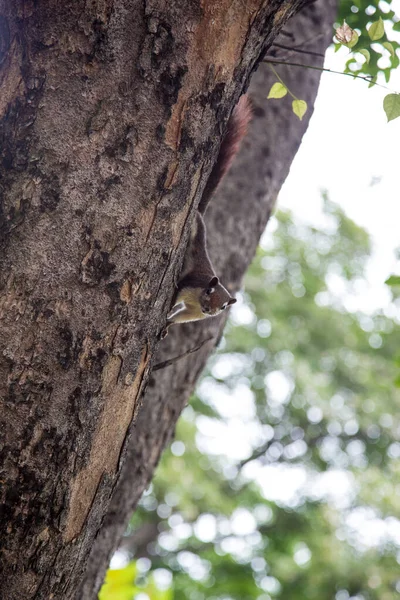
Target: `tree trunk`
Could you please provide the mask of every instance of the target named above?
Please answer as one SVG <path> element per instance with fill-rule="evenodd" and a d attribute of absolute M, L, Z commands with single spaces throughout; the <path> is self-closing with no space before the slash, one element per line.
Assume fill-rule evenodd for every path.
<path fill-rule="evenodd" d="M 95 598 L 111 553 L 134 506 L 147 483 L 208 354 L 215 344 L 224 325 L 219 320 L 174 327 L 153 358 L 173 293 L 194 211 L 209 173 L 226 120 L 261 55 L 304 0 L 229 2 L 100 1 L 0 1 L 1 152 L 0 257 L 0 361 L 2 500 L 2 572 L 0 584 L 8 600 Z M 265 80 L 267 65 L 260 70 L 261 97 L 255 97 L 253 133 L 246 142 L 252 169 L 243 162 L 207 214 L 211 252 L 217 269 L 228 286 L 237 290 L 306 126 L 286 111 L 283 102 L 266 104 Z M 325 9 L 309 8 L 309 21 L 301 24 L 302 38 L 325 33 L 316 45 L 323 51 L 329 38 L 323 27 L 333 19 L 325 3 Z M 284 75 L 290 86 L 304 85 L 304 92 L 295 92 L 313 104 L 319 76 L 305 71 Z M 209 339 L 200 350 L 155 373 L 146 392 L 151 366 L 192 348 Z M 91 548 L 89 564 L 82 589 L 77 593 Z M 236 184 L 245 202 L 231 192 Z M 142 401 L 136 425 L 131 425 Z"/>

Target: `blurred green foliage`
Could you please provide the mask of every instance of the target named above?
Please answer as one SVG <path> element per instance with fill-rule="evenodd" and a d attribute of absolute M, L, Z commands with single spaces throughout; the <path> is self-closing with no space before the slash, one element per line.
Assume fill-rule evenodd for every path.
<path fill-rule="evenodd" d="M 274 218 L 245 281 L 245 292 L 233 311 L 219 350 L 209 362 L 208 370 L 178 424 L 175 441 L 165 453 L 152 484 L 143 497 L 123 541 L 123 555 L 128 561 L 130 587 L 130 598 L 190 600 L 392 600 L 400 595 L 400 448 L 399 391 L 393 384 L 398 369 L 393 360 L 400 346 L 399 319 L 400 300 L 394 299 L 387 310 L 366 314 L 354 308 L 354 299 L 371 293 L 364 275 L 371 249 L 368 235 L 325 197 L 324 225 L 319 229 L 295 221 L 289 212 L 281 212 Z M 112 585 L 116 575 L 109 571 L 111 587 L 103 587 L 99 600 L 126 600 Z M 156 589 L 159 573 L 167 584 Z"/>
<path fill-rule="evenodd" d="M 172 588 L 163 589 L 158 586 L 152 574 L 144 580 L 140 575 L 135 561 L 132 561 L 124 567 L 119 569 L 109 569 L 106 575 L 106 579 L 98 596 L 99 600 L 130 600 L 144 594 L 152 600 L 173 600 Z"/>

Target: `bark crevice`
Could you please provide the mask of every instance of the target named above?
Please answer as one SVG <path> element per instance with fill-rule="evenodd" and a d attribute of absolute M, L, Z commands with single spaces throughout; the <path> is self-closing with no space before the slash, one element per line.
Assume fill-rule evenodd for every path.
<path fill-rule="evenodd" d="M 24 598 L 95 599 L 110 555 L 139 496 L 147 483 L 210 350 L 210 343 L 149 377 L 152 366 L 222 334 L 221 321 L 178 327 L 159 345 L 158 334 L 164 327 L 194 213 L 215 156 L 226 121 L 264 47 L 270 44 L 288 17 L 304 3 L 300 0 L 265 2 L 252 0 L 243 13 L 243 2 L 167 3 L 160 0 L 87 3 L 83 0 L 26 4 L 0 0 L 0 28 L 6 32 L 0 52 L 0 239 L 0 360 L 2 513 L 0 532 L 3 541 L 1 587 L 7 590 L 9 600 Z M 266 120 L 254 119 L 253 134 L 257 137 L 256 126 L 268 129 L 269 144 L 279 145 L 283 155 L 266 170 L 257 151 L 250 159 L 255 186 L 242 206 L 233 190 L 245 175 L 229 180 L 207 215 L 211 255 L 218 272 L 237 289 L 282 180 L 307 123 L 293 124 L 283 109 L 281 115 L 291 143 L 278 142 L 270 114 L 257 99 L 258 111 Z M 318 78 L 314 73 L 307 81 L 311 106 Z M 224 25 L 225 37 L 217 37 L 210 16 Z M 264 197 L 264 187 L 270 170 L 270 188 Z M 90 553 L 89 564 L 82 587 L 78 590 Z M 251 149 L 251 136 L 244 146 L 244 151 Z"/>

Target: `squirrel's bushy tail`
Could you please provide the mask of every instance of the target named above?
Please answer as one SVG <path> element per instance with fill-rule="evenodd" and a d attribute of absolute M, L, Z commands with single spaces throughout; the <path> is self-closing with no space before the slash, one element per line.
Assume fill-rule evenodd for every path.
<path fill-rule="evenodd" d="M 212 170 L 198 207 L 199 213 L 204 214 L 211 197 L 217 188 L 222 179 L 229 169 L 239 149 L 242 140 L 247 132 L 248 125 L 252 117 L 251 103 L 247 95 L 243 95 L 234 109 L 228 122 L 227 129 L 221 144 L 217 160 Z"/>

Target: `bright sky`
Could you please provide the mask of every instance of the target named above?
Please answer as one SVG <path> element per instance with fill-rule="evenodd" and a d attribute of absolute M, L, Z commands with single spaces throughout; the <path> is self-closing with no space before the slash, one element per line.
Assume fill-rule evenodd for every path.
<path fill-rule="evenodd" d="M 341 75 L 323 73 L 314 112 L 300 149 L 294 160 L 289 176 L 279 196 L 278 206 L 290 208 L 300 218 L 317 225 L 322 223 L 322 210 L 321 189 L 326 189 L 331 200 L 341 205 L 350 218 L 369 231 L 373 239 L 374 256 L 368 271 L 371 290 L 367 298 L 361 299 L 357 308 L 367 310 L 388 304 L 389 296 L 382 284 L 389 275 L 400 269 L 393 250 L 400 245 L 400 192 L 399 188 L 400 154 L 400 118 L 388 123 L 383 108 L 383 97 L 390 92 L 377 86 L 369 89 L 366 82 Z M 342 70 L 347 49 L 340 53 L 328 52 L 325 67 L 337 70 Z M 400 69 L 392 76 L 388 86 L 394 91 L 400 91 Z"/>

